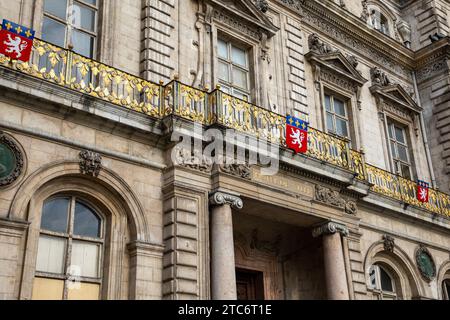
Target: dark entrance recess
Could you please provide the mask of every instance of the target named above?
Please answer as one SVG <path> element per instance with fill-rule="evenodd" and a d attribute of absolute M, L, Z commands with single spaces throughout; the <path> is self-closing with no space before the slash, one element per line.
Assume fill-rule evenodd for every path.
<path fill-rule="evenodd" d="M 237 292 L 237 296 L 238 300 L 264 300 L 264 289 L 263 272 L 260 272 L 242 269 L 236 269 Z"/>

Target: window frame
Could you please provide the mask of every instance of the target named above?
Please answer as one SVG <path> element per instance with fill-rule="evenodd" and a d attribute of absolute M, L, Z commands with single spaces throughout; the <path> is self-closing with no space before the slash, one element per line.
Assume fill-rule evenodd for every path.
<path fill-rule="evenodd" d="M 387 146 L 393 172 L 398 175 L 406 179 L 414 180 L 414 158 L 412 152 L 411 141 L 409 133 L 410 126 L 407 124 L 399 122 L 394 119 L 390 117 L 386 118 L 387 135 L 387 139 L 388 145 Z M 400 158 L 399 154 L 399 146 L 406 148 L 406 153 L 408 158 L 408 162 L 406 162 Z M 403 134 L 405 143 L 397 140 L 396 133 L 396 128 L 401 129 Z M 405 177 L 402 170 L 402 165 L 407 166 L 409 170 L 410 177 Z M 392 143 L 395 147 L 396 156 L 393 154 Z M 398 166 L 400 166 L 400 171 L 398 167 Z"/>
<path fill-rule="evenodd" d="M 351 118 L 349 110 L 349 104 L 350 98 L 345 97 L 329 90 L 325 90 L 323 95 L 324 99 L 323 108 L 325 117 L 324 121 L 326 132 L 329 134 L 348 141 L 351 142 L 352 140 Z M 343 136 L 337 133 L 337 119 L 342 120 L 346 123 L 347 127 L 347 136 Z M 338 100 L 343 103 L 345 113 L 345 117 L 336 113 L 335 105 L 333 101 Z M 331 131 L 328 125 L 328 114 L 332 115 L 334 131 Z M 327 96 L 330 97 L 330 103 L 331 111 L 327 110 L 326 103 Z"/>
<path fill-rule="evenodd" d="M 399 295 L 397 289 L 395 278 L 393 277 L 391 272 L 381 265 L 376 263 L 370 267 L 369 272 L 369 280 L 371 280 L 370 277 L 371 271 L 374 270 L 375 272 L 375 287 L 370 281 L 370 287 L 375 296 L 378 297 L 378 300 L 399 300 Z M 382 289 L 381 280 L 381 269 L 387 274 L 390 279 L 391 284 L 394 292 L 385 291 Z"/>
<path fill-rule="evenodd" d="M 42 10 L 43 14 L 41 24 L 41 30 L 43 31 L 43 25 L 46 18 L 57 22 L 65 26 L 64 43 L 63 47 L 66 48 L 72 49 L 73 43 L 72 39 L 73 30 L 86 34 L 93 38 L 92 57 L 87 57 L 95 60 L 97 53 L 98 40 L 99 32 L 99 25 L 98 27 L 99 19 L 99 14 L 101 5 L 100 0 L 96 0 L 96 5 L 89 4 L 83 0 L 67 0 L 67 3 L 65 15 L 65 19 L 56 16 L 46 11 L 45 10 L 45 0 L 43 0 L 42 5 Z M 73 7 L 74 3 L 77 3 L 90 9 L 94 10 L 94 31 L 87 30 L 81 27 L 77 27 L 71 22 L 69 22 L 70 13 L 69 12 L 69 8 Z M 42 33 L 43 38 L 43 32 Z"/>
<path fill-rule="evenodd" d="M 449 278 L 446 278 L 443 280 L 441 285 L 442 295 L 443 300 L 450 300 L 450 276 L 447 277 Z"/>
<path fill-rule="evenodd" d="M 95 205 L 76 195 L 63 194 L 59 194 L 46 199 L 43 203 L 41 211 L 41 216 L 39 228 L 38 244 L 42 236 L 65 240 L 63 268 L 63 273 L 60 274 L 40 271 L 37 270 L 37 260 L 33 279 L 38 278 L 53 280 L 60 280 L 64 281 L 63 288 L 63 293 L 62 300 L 68 300 L 69 285 L 74 276 L 76 278 L 77 282 L 91 284 L 99 285 L 99 299 L 101 299 L 103 290 L 104 279 L 104 264 L 106 244 L 106 226 L 107 222 L 104 215 L 100 214 L 100 210 Z M 94 278 L 78 275 L 75 276 L 69 273 L 69 267 L 71 266 L 73 242 L 75 241 L 98 245 L 99 247 L 99 255 L 97 265 L 98 278 Z M 44 205 L 49 202 L 58 199 L 69 199 L 68 212 L 67 233 L 57 232 L 41 229 L 42 218 Z M 99 233 L 99 238 L 95 238 L 83 236 L 74 235 L 74 224 L 76 203 L 80 203 L 92 211 L 99 219 L 100 224 Z"/>
<path fill-rule="evenodd" d="M 217 61 L 217 83 L 221 86 L 222 92 L 224 87 L 229 88 L 229 92 L 225 92 L 225 93 L 238 98 L 247 102 L 251 103 L 252 100 L 251 89 L 252 84 L 251 79 L 251 48 L 245 46 L 234 40 L 220 34 L 217 37 L 216 53 Z M 240 87 L 234 83 L 233 78 L 233 68 L 237 69 L 244 72 L 246 76 L 247 89 Z M 246 65 L 245 67 L 232 61 L 232 48 L 234 47 L 241 50 L 245 52 Z M 228 68 L 228 74 L 229 80 L 228 82 L 222 79 L 221 80 L 219 68 L 220 63 L 226 64 Z M 219 42 L 222 41 L 226 44 L 228 57 L 226 59 L 220 56 L 219 51 Z M 235 91 L 241 92 L 243 96 L 247 98 L 247 99 L 235 95 Z"/>
<path fill-rule="evenodd" d="M 391 29 L 388 17 L 379 9 L 375 8 L 371 8 L 369 13 L 370 25 L 376 30 L 388 36 L 391 36 L 391 32 L 390 29 Z M 376 24 L 373 22 L 375 21 L 379 23 L 379 28 L 377 28 Z M 383 29 L 383 19 L 384 21 L 385 29 Z M 377 19 L 378 17 L 379 15 L 379 22 L 378 20 L 374 20 L 374 18 Z"/>

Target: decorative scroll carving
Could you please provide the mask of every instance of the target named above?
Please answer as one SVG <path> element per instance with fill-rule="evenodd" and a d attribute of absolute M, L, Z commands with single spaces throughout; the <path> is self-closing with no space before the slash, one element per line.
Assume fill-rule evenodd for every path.
<path fill-rule="evenodd" d="M 229 205 L 235 209 L 239 209 L 239 210 L 243 208 L 243 202 L 241 198 L 237 196 L 222 192 L 216 192 L 210 196 L 209 201 L 210 204 L 215 206 L 219 206 L 228 204 Z"/>
<path fill-rule="evenodd" d="M 176 165 L 196 170 L 207 173 L 211 172 L 213 165 L 212 159 L 202 154 L 197 150 L 195 150 L 193 155 L 190 151 L 182 148 L 178 148 L 176 152 L 175 161 L 176 159 Z"/>
<path fill-rule="evenodd" d="M 251 170 L 249 166 L 244 164 L 223 164 L 219 165 L 219 170 L 222 172 L 236 176 L 246 179 L 251 179 Z"/>
<path fill-rule="evenodd" d="M 317 185 L 316 188 L 316 200 L 334 206 L 341 208 L 345 208 L 345 200 L 341 198 L 340 193 L 324 187 Z"/>
<path fill-rule="evenodd" d="M 352 201 L 347 201 L 341 197 L 340 193 L 324 187 L 317 185 L 316 190 L 315 199 L 320 202 L 333 206 L 343 209 L 346 213 L 354 215 L 357 214 L 357 204 Z"/>
<path fill-rule="evenodd" d="M 423 245 L 421 244 L 417 250 L 415 255 L 416 259 L 417 266 L 422 276 L 429 282 L 431 282 L 436 276 L 436 265 L 429 250 Z"/>
<path fill-rule="evenodd" d="M 395 244 L 395 240 L 392 236 L 385 234 L 387 235 L 383 235 L 384 250 L 392 253 L 393 251 L 394 253 Z"/>
<path fill-rule="evenodd" d="M 325 54 L 335 52 L 330 45 L 320 40 L 319 36 L 315 33 L 314 33 L 309 36 L 308 41 L 310 51 L 319 54 Z"/>
<path fill-rule="evenodd" d="M 278 255 L 280 248 L 282 237 L 281 235 L 278 235 L 274 241 L 264 241 L 259 238 L 258 233 L 258 229 L 254 229 L 252 232 L 251 237 L 250 247 L 251 249 L 255 249 L 269 254 L 273 254 Z"/>
<path fill-rule="evenodd" d="M 25 163 L 24 158 L 22 152 L 17 144 L 10 138 L 2 132 L 0 130 L 0 143 L 6 146 L 11 152 L 14 159 L 14 166 L 8 170 L 9 174 L 5 171 L 9 168 L 4 168 L 6 176 L 0 177 L 0 187 L 8 186 L 15 182 L 22 174 L 24 170 Z"/>
<path fill-rule="evenodd" d="M 348 228 L 344 225 L 333 222 L 329 222 L 325 224 L 324 224 L 313 229 L 312 234 L 314 238 L 321 237 L 319 236 L 326 235 L 330 235 L 335 234 L 338 232 L 343 236 L 348 236 L 349 232 Z"/>
<path fill-rule="evenodd" d="M 98 177 L 102 168 L 102 158 L 100 154 L 88 150 L 84 150 L 80 152 L 79 156 L 80 162 L 79 161 L 80 169 L 81 173 L 87 175 L 95 177 Z"/>

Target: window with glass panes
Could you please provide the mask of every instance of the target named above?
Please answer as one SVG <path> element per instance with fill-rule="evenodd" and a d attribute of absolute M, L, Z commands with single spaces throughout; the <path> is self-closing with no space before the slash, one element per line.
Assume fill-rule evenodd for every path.
<path fill-rule="evenodd" d="M 395 173 L 396 173 L 407 179 L 412 179 L 412 174 L 410 156 L 407 139 L 407 128 L 390 121 L 389 120 L 388 126 L 390 145 Z"/>
<path fill-rule="evenodd" d="M 379 11 L 375 10 L 372 10 L 369 18 L 369 22 L 372 27 L 381 32 L 387 35 L 389 35 L 389 26 L 387 18 Z"/>
<path fill-rule="evenodd" d="M 71 44 L 76 53 L 92 58 L 94 57 L 96 48 L 97 26 L 98 0 L 44 0 L 44 14 L 42 28 L 42 39 L 56 45 L 67 48 Z"/>
<path fill-rule="evenodd" d="M 446 300 L 450 300 L 450 279 L 447 279 L 443 281 L 442 285 L 443 295 L 443 299 Z"/>
<path fill-rule="evenodd" d="M 218 79 L 221 86 L 221 90 L 229 94 L 248 101 L 250 100 L 249 58 L 248 51 L 228 41 L 222 39 L 218 39 Z"/>
<path fill-rule="evenodd" d="M 325 94 L 326 123 L 327 127 L 327 132 L 332 133 L 345 138 L 350 138 L 349 129 L 349 121 L 346 104 L 343 100 L 332 95 Z"/>
<path fill-rule="evenodd" d="M 42 213 L 34 282 L 32 298 L 38 300 L 96 300 L 100 299 L 102 279 L 102 253 L 104 245 L 103 224 L 101 217 L 86 203 L 75 197 L 57 197 L 44 202 Z"/>
<path fill-rule="evenodd" d="M 379 265 L 373 265 L 370 269 L 369 274 L 371 287 L 374 293 L 376 298 L 380 300 L 397 300 L 397 295 L 394 281 L 392 277 L 386 269 Z"/>

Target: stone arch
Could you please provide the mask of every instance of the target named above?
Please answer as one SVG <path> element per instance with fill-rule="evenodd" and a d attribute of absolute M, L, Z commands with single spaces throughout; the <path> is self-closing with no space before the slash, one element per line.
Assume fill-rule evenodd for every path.
<path fill-rule="evenodd" d="M 424 290 L 421 279 L 414 267 L 414 264 L 405 252 L 396 245 L 393 253 L 385 250 L 383 241 L 378 241 L 369 248 L 364 259 L 364 269 L 367 287 L 369 284 L 369 280 L 368 276 L 370 267 L 374 264 L 380 263 L 389 269 L 391 273 L 395 273 L 396 278 L 395 281 L 400 284 L 401 295 L 403 299 L 409 299 L 423 296 Z"/>
<path fill-rule="evenodd" d="M 444 299 L 442 285 L 444 280 L 449 279 L 450 279 L 450 260 L 448 260 L 444 262 L 439 269 L 437 277 L 438 295 L 438 299 L 442 300 Z"/>
<path fill-rule="evenodd" d="M 80 173 L 79 162 L 56 162 L 43 167 L 31 174 L 26 180 L 22 182 L 11 204 L 9 212 L 8 218 L 15 220 L 29 221 L 28 212 L 28 207 L 33 197 L 40 189 L 45 187 L 58 179 L 69 181 L 75 177 L 81 186 L 83 184 L 90 185 L 90 188 L 103 188 L 103 191 L 108 192 L 117 205 L 121 206 L 129 221 L 132 240 L 136 241 L 149 242 L 151 241 L 147 222 L 144 213 L 143 207 L 129 185 L 115 172 L 107 168 L 103 168 L 97 178 L 93 178 Z"/>
<path fill-rule="evenodd" d="M 13 220 L 26 221 L 29 225 L 26 238 L 22 246 L 22 253 L 23 259 L 19 263 L 17 270 L 17 277 L 22 279 L 21 283 L 17 285 L 20 299 L 31 299 L 32 285 L 34 278 L 42 208 L 44 201 L 53 196 L 60 194 L 70 194 L 82 198 L 100 209 L 101 213 L 107 218 L 109 239 L 105 244 L 105 251 L 102 296 L 111 299 L 121 299 L 125 298 L 124 294 L 130 290 L 123 285 L 129 279 L 129 285 L 133 285 L 134 278 L 130 275 L 130 256 L 126 246 L 131 243 L 151 243 L 151 238 L 142 206 L 130 187 L 119 175 L 107 168 L 103 168 L 97 178 L 81 174 L 78 162 L 65 162 L 52 163 L 43 167 L 30 175 L 20 186 L 12 202 L 9 212 L 9 218 Z"/>

